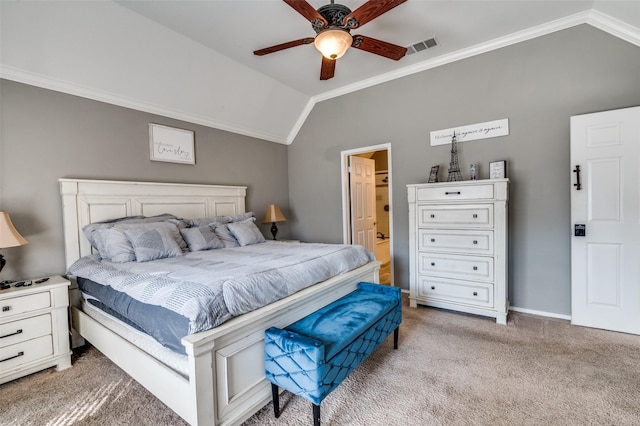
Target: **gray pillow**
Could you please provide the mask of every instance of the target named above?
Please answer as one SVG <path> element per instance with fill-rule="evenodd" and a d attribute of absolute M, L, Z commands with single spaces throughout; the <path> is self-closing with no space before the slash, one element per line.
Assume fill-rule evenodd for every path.
<path fill-rule="evenodd" d="M 178 256 L 182 255 L 182 250 L 174 238 L 173 228 L 177 225 L 166 222 L 161 222 L 148 226 L 152 224 L 129 225 L 124 231 L 134 250 L 137 262 L 143 262 L 152 260 Z"/>
<path fill-rule="evenodd" d="M 112 262 L 117 263 L 131 262 L 136 260 L 135 254 L 132 246 L 123 230 L 112 228 L 99 228 L 92 231 L 92 236 L 94 240 L 94 246 L 98 251 L 102 259 Z"/>
<path fill-rule="evenodd" d="M 251 218 L 246 220 L 238 222 L 234 222 L 227 225 L 228 228 L 238 242 L 240 246 L 244 246 L 254 244 L 265 242 L 265 238 L 254 223 L 255 218 Z"/>
<path fill-rule="evenodd" d="M 223 248 L 225 247 L 223 243 L 215 234 L 210 226 L 200 226 L 184 229 L 180 229 L 182 236 L 187 243 L 190 251 L 197 251 Z"/>
<path fill-rule="evenodd" d="M 92 223 L 83 227 L 83 232 L 93 247 L 100 251 L 100 247 L 101 242 L 96 240 L 100 237 L 95 234 L 95 231 L 103 229 L 108 229 L 113 227 L 118 224 L 147 223 L 160 222 L 170 220 L 177 220 L 176 216 L 169 214 L 161 214 L 155 216 L 147 217 L 139 215 L 137 216 L 129 216 Z M 186 243 L 184 247 L 186 250 Z"/>
<path fill-rule="evenodd" d="M 227 224 L 233 222 L 241 221 L 255 216 L 253 212 L 246 212 L 231 216 L 219 216 L 207 218 L 198 218 L 192 219 L 188 221 L 192 227 L 196 227 L 208 225 L 213 224 Z"/>
<path fill-rule="evenodd" d="M 215 234 L 223 243 L 226 248 L 238 247 L 240 246 L 238 242 L 233 235 L 229 229 L 227 224 L 212 223 L 210 224 L 213 229 Z"/>

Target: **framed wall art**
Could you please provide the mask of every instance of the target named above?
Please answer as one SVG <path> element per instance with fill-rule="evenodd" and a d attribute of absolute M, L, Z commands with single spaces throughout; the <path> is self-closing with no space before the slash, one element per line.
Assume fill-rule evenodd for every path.
<path fill-rule="evenodd" d="M 170 127 L 158 124 L 149 123 L 150 160 L 155 161 L 160 161 L 195 165 L 194 138 L 194 132 L 192 131 Z"/>

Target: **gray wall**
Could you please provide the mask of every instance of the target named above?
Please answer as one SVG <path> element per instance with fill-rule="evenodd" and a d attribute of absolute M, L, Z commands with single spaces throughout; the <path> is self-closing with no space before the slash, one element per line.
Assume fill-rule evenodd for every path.
<path fill-rule="evenodd" d="M 640 49 L 587 25 L 577 27 L 440 67 L 320 103 L 316 106 L 289 150 L 289 173 L 290 205 L 297 218 L 291 229 L 296 238 L 309 241 L 342 242 L 340 151 L 391 142 L 393 196 L 395 285 L 408 289 L 409 274 L 407 184 L 426 182 L 431 165 L 440 164 L 440 180 L 445 180 L 450 157 L 450 145 L 430 147 L 429 131 L 504 118 L 509 118 L 510 132 L 508 136 L 459 144 L 461 168 L 465 179 L 469 179 L 469 163 L 479 163 L 479 178 L 488 179 L 488 162 L 507 159 L 509 177 L 512 183 L 510 191 L 509 238 L 510 298 L 512 306 L 557 314 L 570 314 L 570 209 L 571 171 L 569 145 L 569 118 L 573 115 L 640 105 Z"/>
<path fill-rule="evenodd" d="M 14 225 L 29 242 L 26 246 L 1 250 L 9 262 L 1 274 L 2 279 L 27 278 L 65 272 L 61 207 L 58 182 L 60 177 L 241 185 L 247 185 L 247 210 L 254 211 L 261 222 L 266 204 L 279 203 L 284 214 L 288 216 L 287 146 L 255 139 L 205 127 L 0 79 L 1 134 L 0 145 L 0 209 L 9 211 Z M 151 122 L 195 131 L 196 165 L 188 165 L 149 161 L 148 124 Z M 280 224 L 279 237 L 286 238 L 288 231 L 287 224 Z M 269 225 L 260 225 L 265 236 L 270 236 Z"/>

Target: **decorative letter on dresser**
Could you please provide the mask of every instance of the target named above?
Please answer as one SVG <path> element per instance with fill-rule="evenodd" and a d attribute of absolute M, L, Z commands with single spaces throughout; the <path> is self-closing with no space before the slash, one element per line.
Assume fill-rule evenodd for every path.
<path fill-rule="evenodd" d="M 454 310 L 496 318 L 497 323 L 505 325 L 509 307 L 508 296 L 507 221 L 508 179 L 485 180 L 408 185 L 410 252 L 410 306 L 416 308 L 418 304 Z"/>

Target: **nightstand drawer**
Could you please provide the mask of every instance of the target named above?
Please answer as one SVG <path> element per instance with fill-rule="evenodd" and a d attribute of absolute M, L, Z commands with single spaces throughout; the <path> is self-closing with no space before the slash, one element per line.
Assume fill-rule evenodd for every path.
<path fill-rule="evenodd" d="M 5 347 L 0 348 L 0 370 L 6 371 L 13 367 L 18 366 L 52 355 L 53 351 L 52 336 L 50 335 L 41 337 Z"/>
<path fill-rule="evenodd" d="M 0 319 L 8 318 L 8 317 L 24 313 L 36 311 L 42 309 L 49 308 L 51 305 L 50 292 L 44 292 L 27 295 L 4 299 L 5 300 L 0 301 Z"/>
<path fill-rule="evenodd" d="M 494 293 L 493 286 L 490 284 L 467 282 L 448 280 L 441 280 L 422 276 L 418 278 L 418 287 L 417 296 L 436 301 L 451 302 L 489 308 L 494 306 Z"/>
<path fill-rule="evenodd" d="M 471 230 L 465 231 L 439 230 L 433 229 L 418 229 L 418 250 L 422 251 L 426 250 L 444 252 L 453 252 L 475 254 L 491 255 L 494 251 L 493 236 L 493 231 L 475 231 Z"/>
<path fill-rule="evenodd" d="M 45 314 L 36 317 L 28 318 L 3 324 L 0 324 L 0 347 L 4 347 L 47 335 L 52 334 L 51 319 L 51 314 Z"/>
<path fill-rule="evenodd" d="M 465 205 L 419 205 L 417 209 L 417 223 L 418 227 L 440 227 L 445 226 L 467 228 L 476 228 L 480 227 L 489 228 L 493 227 L 494 220 L 493 204 L 467 204 Z"/>
<path fill-rule="evenodd" d="M 493 257 L 468 256 L 460 256 L 419 252 L 418 257 L 418 273 L 448 278 L 468 280 L 493 281 L 494 277 L 494 261 Z"/>

